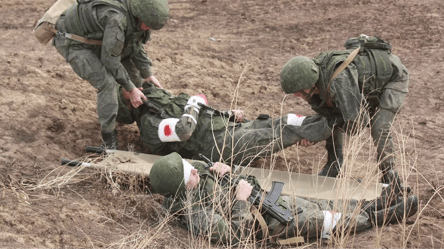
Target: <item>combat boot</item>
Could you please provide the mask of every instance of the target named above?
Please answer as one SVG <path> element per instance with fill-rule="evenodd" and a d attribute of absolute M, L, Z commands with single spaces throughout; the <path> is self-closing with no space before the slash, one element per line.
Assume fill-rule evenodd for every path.
<path fill-rule="evenodd" d="M 102 130 L 102 138 L 103 142 L 101 146 L 101 147 L 105 149 L 114 150 L 118 149 L 117 134 L 117 130 L 113 130 L 112 132 L 103 132 Z"/>
<path fill-rule="evenodd" d="M 336 177 L 339 175 L 342 165 L 342 159 L 341 161 L 338 157 L 338 160 L 331 160 L 329 159 L 326 164 L 321 170 L 318 174 L 318 175 L 323 176 L 332 177 Z"/>
<path fill-rule="evenodd" d="M 400 199 L 395 205 L 376 211 L 372 210 L 366 211 L 369 215 L 373 226 L 384 226 L 389 224 L 400 223 L 404 218 L 408 218 L 416 213 L 418 209 L 418 197 L 414 195 L 410 195 L 405 201 L 402 197 L 396 197 Z"/>
<path fill-rule="evenodd" d="M 341 168 L 343 164 L 342 141 L 342 138 L 343 134 L 339 134 L 339 135 L 334 136 L 334 142 L 333 140 L 333 136 L 327 139 L 326 142 L 326 147 L 328 154 L 327 158 L 327 162 L 320 172 L 317 175 L 331 177 L 336 177 L 339 175 Z"/>
<path fill-rule="evenodd" d="M 381 171 L 382 175 L 380 181 L 385 184 L 401 184 L 401 180 L 397 171 L 392 168 L 394 167 L 390 164 L 382 163 L 379 167 Z"/>
<path fill-rule="evenodd" d="M 402 201 L 402 198 L 397 198 L 402 194 L 392 188 L 394 187 L 390 185 L 382 189 L 381 196 L 373 200 L 364 202 L 362 207 L 367 213 L 371 213 L 371 211 L 379 211 L 386 208 L 396 205 L 401 201 Z"/>

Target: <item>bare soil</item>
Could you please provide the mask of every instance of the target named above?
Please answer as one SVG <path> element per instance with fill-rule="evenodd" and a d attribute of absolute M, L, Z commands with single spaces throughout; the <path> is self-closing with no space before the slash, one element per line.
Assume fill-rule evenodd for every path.
<path fill-rule="evenodd" d="M 154 32 L 145 49 L 153 61 L 155 74 L 163 86 L 175 94 L 182 92 L 192 95 L 204 92 L 212 106 L 223 109 L 236 108 L 244 110 L 250 120 L 262 113 L 277 115 L 293 112 L 305 115 L 313 114 L 308 105 L 301 100 L 287 96 L 281 111 L 284 94 L 280 88 L 279 75 L 282 66 L 292 57 L 298 55 L 315 56 L 322 51 L 341 48 L 346 38 L 364 34 L 381 36 L 393 45 L 395 53 L 410 70 L 410 90 L 403 110 L 398 116 L 394 126 L 397 133 L 397 145 L 404 150 L 405 159 L 413 169 L 407 181 L 421 200 L 421 215 L 410 218 L 405 226 L 393 225 L 380 230 L 373 229 L 358 234 L 348 241 L 347 247 L 403 247 L 420 248 L 443 247 L 444 237 L 443 169 L 444 157 L 444 85 L 439 79 L 444 75 L 444 15 L 444 2 L 440 0 L 351 0 L 241 0 L 180 0 L 170 1 L 171 19 L 164 29 Z M 100 127 L 97 119 L 95 90 L 89 83 L 80 79 L 51 45 L 43 46 L 32 35 L 32 24 L 56 1 L 52 0 L 1 0 L 0 8 L 0 247 L 128 247 L 134 244 L 122 239 L 145 231 L 149 237 L 162 218 L 158 210 L 162 200 L 161 196 L 140 191 L 138 181 L 130 188 L 120 185 L 120 190 L 110 183 L 110 179 L 94 170 L 85 170 L 70 184 L 44 189 L 30 190 L 39 182 L 67 172 L 66 167 L 60 167 L 60 158 L 78 159 L 85 156 L 85 145 L 100 145 Z M 309 148 L 293 147 L 285 150 L 285 157 L 294 170 L 306 173 L 317 172 L 325 157 L 323 142 Z M 192 241 L 184 230 L 173 222 L 165 227 L 164 236 L 157 236 L 148 247 L 189 247 Z M 120 149 L 127 150 L 129 144 L 140 150 L 137 125 L 121 125 L 119 129 Z M 277 165 L 283 162 L 283 154 L 279 154 Z"/>

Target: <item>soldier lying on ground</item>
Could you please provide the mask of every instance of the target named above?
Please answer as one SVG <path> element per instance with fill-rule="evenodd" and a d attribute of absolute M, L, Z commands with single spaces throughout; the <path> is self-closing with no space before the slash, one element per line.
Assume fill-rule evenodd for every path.
<path fill-rule="evenodd" d="M 232 179 L 237 177 L 241 178 L 237 186 L 225 185 L 226 182 L 219 180 L 226 174 L 230 174 L 232 168 L 220 162 L 208 169 L 203 163 L 195 162 L 191 164 L 184 160 L 176 153 L 171 153 L 155 162 L 150 172 L 150 182 L 155 191 L 165 196 L 164 207 L 170 210 L 172 214 L 177 215 L 181 223 L 189 230 L 196 235 L 210 236 L 212 242 L 233 245 L 247 238 L 259 240 L 265 239 L 262 234 L 268 234 L 283 240 L 281 244 L 296 236 L 301 236 L 307 239 L 320 238 L 318 237 L 328 238 L 330 234 L 356 232 L 375 226 L 382 226 L 392 223 L 398 223 L 416 213 L 418 206 L 418 198 L 413 195 L 403 198 L 399 193 L 395 193 L 391 185 L 383 190 L 381 197 L 371 201 L 343 200 L 312 200 L 291 196 L 280 196 L 277 202 L 283 210 L 290 210 L 293 215 L 292 220 L 287 223 L 281 223 L 266 211 L 260 210 L 266 225 L 255 226 L 255 219 L 261 219 L 251 212 L 252 206 L 248 199 L 254 189 L 261 191 L 257 180 L 253 177 L 229 175 Z M 259 226 L 262 232 L 256 233 Z"/>
<path fill-rule="evenodd" d="M 260 157 L 263 157 L 297 143 L 304 139 L 312 141 L 323 141 L 332 135 L 325 118 L 319 117 L 315 118 L 289 114 L 283 117 L 271 118 L 267 115 L 261 115 L 253 121 L 245 121 L 240 111 L 223 112 L 209 108 L 204 94 L 191 97 L 183 93 L 175 96 L 164 90 L 147 83 L 142 91 L 149 101 L 137 108 L 132 108 L 127 97 L 127 93 L 121 86 L 119 90 L 119 107 L 117 121 L 126 124 L 130 124 L 136 121 L 140 131 L 140 138 L 144 145 L 150 149 L 150 153 L 164 155 L 175 152 L 186 158 L 199 158 L 197 154 L 201 153 L 214 161 L 219 161 L 221 157 L 226 162 L 230 162 L 240 165 L 245 165 Z"/>

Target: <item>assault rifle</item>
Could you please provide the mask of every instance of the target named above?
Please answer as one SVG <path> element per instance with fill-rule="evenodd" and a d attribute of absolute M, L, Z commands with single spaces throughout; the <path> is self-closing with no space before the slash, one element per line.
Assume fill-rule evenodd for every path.
<path fill-rule="evenodd" d="M 271 190 L 268 193 L 264 198 L 263 194 L 265 191 L 261 189 L 253 188 L 251 195 L 249 197 L 248 201 L 252 204 L 261 208 L 262 213 L 267 213 L 280 222 L 286 224 L 294 219 L 292 212 L 290 210 L 279 207 L 279 204 L 276 203 L 281 194 L 284 183 L 277 181 L 273 181 Z M 228 184 L 231 186 L 237 186 L 240 180 L 241 179 L 234 179 L 228 175 L 226 173 L 221 179 L 224 184 Z M 213 166 L 214 164 L 210 159 L 199 153 L 200 158 L 207 163 L 206 168 L 207 169 Z M 302 209 L 298 208 L 298 213 L 302 213 Z"/>

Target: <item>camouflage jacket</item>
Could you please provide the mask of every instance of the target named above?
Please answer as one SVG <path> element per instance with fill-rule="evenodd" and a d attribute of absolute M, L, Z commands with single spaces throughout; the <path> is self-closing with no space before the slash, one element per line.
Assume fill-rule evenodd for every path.
<path fill-rule="evenodd" d="M 129 124 L 136 122 L 140 131 L 140 138 L 144 145 L 148 147 L 153 154 L 165 155 L 173 152 L 177 152 L 186 158 L 195 158 L 198 153 L 205 146 L 203 137 L 205 137 L 210 133 L 224 132 L 227 127 L 232 127 L 234 122 L 229 121 L 229 117 L 225 116 L 221 111 L 218 115 L 211 115 L 209 110 L 201 109 L 199 113 L 195 112 L 192 114 L 198 123 L 194 124 L 187 121 L 189 119 L 183 114 L 191 114 L 183 110 L 190 96 L 186 94 L 182 93 L 177 96 L 173 95 L 166 90 L 157 88 L 150 84 L 142 90 L 151 106 L 144 105 L 136 109 L 132 108 L 129 110 L 128 105 L 129 101 L 124 99 L 121 93 L 122 89 L 118 89 L 119 107 L 116 121 L 122 123 Z M 162 121 L 169 118 L 175 118 L 180 119 L 176 128 L 179 137 L 183 134 L 191 134 L 189 137 L 179 142 L 162 142 L 159 137 L 159 126 Z"/>
<path fill-rule="evenodd" d="M 260 239 L 260 235 L 256 235 L 254 228 L 255 219 L 251 212 L 251 203 L 247 201 L 243 201 L 235 200 L 234 188 L 224 184 L 215 177 L 209 171 L 204 169 L 204 165 L 195 161 L 192 165 L 199 170 L 201 177 L 199 188 L 188 192 L 186 197 L 180 198 L 165 198 L 163 205 L 170 213 L 176 215 L 179 219 L 182 225 L 195 235 L 210 237 L 212 243 L 221 243 L 227 245 L 235 245 L 247 239 L 251 240 L 253 235 Z M 247 181 L 255 188 L 261 188 L 255 177 L 240 175 L 239 178 Z M 264 213 L 264 218 L 268 224 L 273 224 L 269 233 L 273 233 L 273 229 L 279 222 L 275 219 Z M 282 207 L 286 208 L 285 201 L 280 197 L 278 202 Z"/>
<path fill-rule="evenodd" d="M 331 121 L 334 120 L 339 127 L 341 127 L 349 133 L 354 134 L 358 132 L 363 128 L 369 124 L 371 114 L 368 107 L 377 107 L 383 92 L 386 88 L 387 83 L 397 79 L 400 74 L 404 73 L 408 73 L 406 67 L 402 64 L 397 56 L 391 54 L 387 57 L 391 66 L 390 77 L 386 77 L 384 81 L 375 83 L 371 86 L 364 85 L 368 81 L 358 73 L 363 70 L 357 66 L 358 63 L 352 63 L 334 78 L 330 86 L 330 95 L 333 105 L 329 106 L 325 103 L 328 81 L 328 77 L 332 75 L 338 64 L 342 63 L 349 53 L 334 55 L 331 60 L 337 60 L 333 64 L 335 63 L 325 75 L 325 80 L 322 76 L 316 84 L 321 93 L 313 96 L 310 104 L 313 110 L 322 116 L 328 117 Z M 407 84 L 390 84 L 391 87 L 400 88 L 395 90 L 403 92 L 408 92 L 407 88 Z"/>
<path fill-rule="evenodd" d="M 136 18 L 130 14 L 125 3 L 111 0 L 98 0 L 96 1 L 86 1 L 86 3 L 77 3 L 66 10 L 56 24 L 56 28 L 60 31 L 75 34 L 89 39 L 102 40 L 102 46 L 97 46 L 85 44 L 75 41 L 70 41 L 70 46 L 82 49 L 101 50 L 97 52 L 102 62 L 118 83 L 124 87 L 127 91 L 131 91 L 135 87 L 121 61 L 132 60 L 136 67 L 140 72 L 142 77 L 146 78 L 152 75 L 151 67 L 152 62 L 144 51 L 144 45 L 150 38 L 150 31 L 144 31 L 139 28 L 140 24 Z"/>

